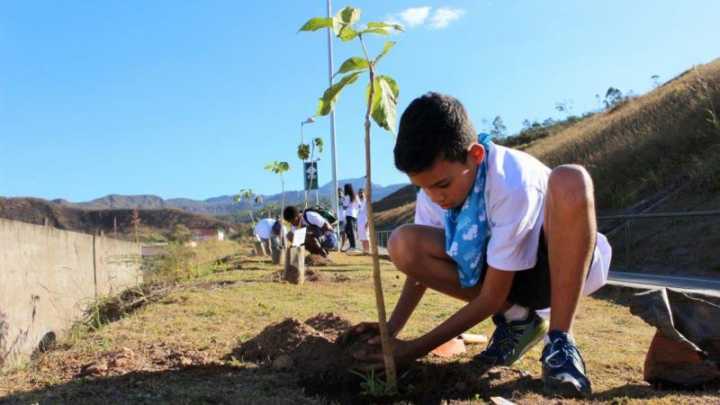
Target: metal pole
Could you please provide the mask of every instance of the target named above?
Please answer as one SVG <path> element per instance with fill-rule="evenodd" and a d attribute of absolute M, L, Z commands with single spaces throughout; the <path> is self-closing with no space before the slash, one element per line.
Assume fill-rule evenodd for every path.
<path fill-rule="evenodd" d="M 630 256 L 631 252 L 630 229 L 630 221 L 628 220 L 625 225 L 625 259 L 626 271 L 632 271 L 630 268 L 631 261 Z"/>
<path fill-rule="evenodd" d="M 338 187 L 337 174 L 336 149 L 335 128 L 335 119 L 334 108 L 330 113 L 331 143 L 331 153 L 332 181 L 333 187 L 331 195 L 331 203 L 335 213 L 339 213 L 339 197 L 337 191 Z M 327 33 L 328 43 L 328 68 L 329 86 L 332 86 L 333 82 L 333 50 L 332 43 L 333 31 L 332 27 L 328 27 Z M 327 17 L 332 19 L 332 7 L 331 0 L 327 0 Z M 340 236 L 339 229 L 336 229 L 337 240 L 340 241 Z M 338 252 L 340 249 L 340 243 L 338 243 Z"/>

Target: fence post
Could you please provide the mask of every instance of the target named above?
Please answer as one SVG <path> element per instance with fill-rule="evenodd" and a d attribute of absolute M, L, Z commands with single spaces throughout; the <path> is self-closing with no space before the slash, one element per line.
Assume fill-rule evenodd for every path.
<path fill-rule="evenodd" d="M 97 250 L 96 246 L 97 242 L 97 237 L 94 232 L 92 235 L 92 254 L 93 262 L 92 267 L 93 271 L 94 293 L 95 298 L 97 301 L 98 295 L 97 271 Z"/>
<path fill-rule="evenodd" d="M 630 224 L 631 220 L 629 219 L 628 219 L 625 224 L 625 249 L 626 271 L 631 271 L 630 267 L 631 265 L 631 256 L 630 258 L 631 243 L 630 234 L 631 236 L 630 229 Z"/>

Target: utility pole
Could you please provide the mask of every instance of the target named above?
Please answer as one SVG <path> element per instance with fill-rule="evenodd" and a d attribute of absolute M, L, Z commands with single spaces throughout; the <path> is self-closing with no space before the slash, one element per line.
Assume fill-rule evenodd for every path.
<path fill-rule="evenodd" d="M 332 177 L 332 185 L 331 200 L 332 208 L 337 216 L 339 212 L 339 196 L 337 191 L 338 187 L 337 174 L 336 147 L 335 128 L 335 112 L 333 108 L 330 113 L 331 143 L 331 155 Z M 327 31 L 328 45 L 328 68 L 329 86 L 332 86 L 333 82 L 333 49 L 332 45 L 333 35 L 333 27 L 328 27 Z M 332 19 L 332 7 L 331 0 L 327 0 L 327 17 Z M 340 230 L 336 229 L 337 240 L 340 241 Z M 341 248 L 338 242 L 338 251 Z"/>

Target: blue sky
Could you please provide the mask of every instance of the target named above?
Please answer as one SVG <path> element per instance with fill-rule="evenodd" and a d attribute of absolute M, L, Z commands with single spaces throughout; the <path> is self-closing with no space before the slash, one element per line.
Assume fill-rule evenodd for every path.
<path fill-rule="evenodd" d="M 270 160 L 288 160 L 294 169 L 287 175 L 287 189 L 302 188 L 296 149 L 302 120 L 313 114 L 317 98 L 327 86 L 326 33 L 296 33 L 307 18 L 325 15 L 325 1 L 213 1 L 193 2 L 132 0 L 99 2 L 4 1 L 0 18 L 0 195 L 67 199 L 80 202 L 108 194 L 154 194 L 165 198 L 182 197 L 201 199 L 232 193 L 248 187 L 262 194 L 279 192 L 280 179 L 262 169 Z M 432 1 L 422 2 L 399 0 L 390 2 L 360 1 L 350 3 L 364 10 L 363 21 L 395 19 L 405 24 L 408 31 L 394 38 L 398 44 L 380 66 L 380 71 L 395 77 L 401 88 L 399 112 L 415 97 L 431 89 L 454 95 L 465 103 L 479 131 L 484 120 L 500 115 L 512 132 L 519 129 L 523 119 L 558 118 L 555 102 L 570 100 L 575 114 L 598 108 L 595 96 L 611 86 L 640 95 L 652 88 L 651 76 L 657 74 L 663 82 L 695 64 L 708 62 L 720 56 L 720 1 L 702 1 Z M 362 85 L 341 95 L 337 108 L 338 170 L 340 178 L 363 176 Z M 382 185 L 407 181 L 392 165 L 392 135 L 373 127 L 374 180 Z M 335 42 L 335 66 L 360 51 L 357 44 Z M 322 136 L 329 146 L 328 119 L 305 126 L 306 137 Z M 326 150 L 320 165 L 321 184 L 330 180 L 330 152 Z M 384 39 L 370 41 L 371 52 L 378 53 Z M 348 4 L 335 2 L 336 9 Z"/>

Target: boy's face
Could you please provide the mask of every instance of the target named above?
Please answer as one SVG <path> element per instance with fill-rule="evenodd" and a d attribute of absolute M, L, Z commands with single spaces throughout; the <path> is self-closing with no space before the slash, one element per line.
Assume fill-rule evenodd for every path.
<path fill-rule="evenodd" d="M 412 184 L 422 188 L 432 201 L 445 209 L 455 208 L 463 204 L 474 184 L 477 167 L 482 161 L 484 157 L 484 148 L 475 142 L 469 149 L 465 162 L 457 162 L 445 160 L 440 158 L 428 169 L 421 172 L 408 174 Z"/>

